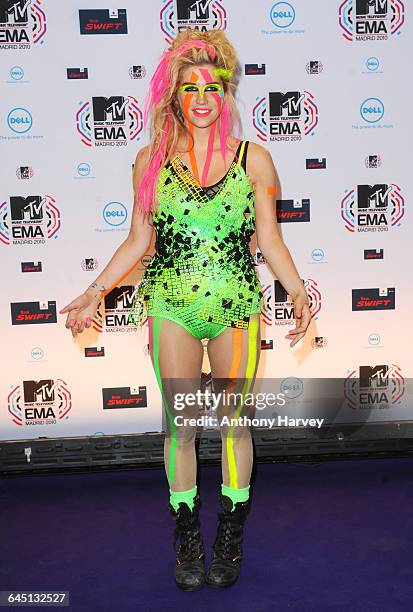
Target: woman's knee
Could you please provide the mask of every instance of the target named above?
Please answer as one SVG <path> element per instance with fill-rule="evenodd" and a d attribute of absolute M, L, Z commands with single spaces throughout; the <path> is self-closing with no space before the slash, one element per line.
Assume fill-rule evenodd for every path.
<path fill-rule="evenodd" d="M 247 426 L 238 426 L 233 428 L 229 427 L 221 427 L 220 433 L 221 437 L 221 441 L 224 443 L 229 439 L 235 441 L 239 439 L 251 438 L 251 429 Z"/>
<path fill-rule="evenodd" d="M 186 447 L 194 445 L 196 438 L 196 432 L 197 432 L 196 428 L 190 427 L 185 427 L 177 427 L 174 433 L 168 432 L 166 436 L 166 440 L 171 441 L 174 437 L 179 447 Z"/>

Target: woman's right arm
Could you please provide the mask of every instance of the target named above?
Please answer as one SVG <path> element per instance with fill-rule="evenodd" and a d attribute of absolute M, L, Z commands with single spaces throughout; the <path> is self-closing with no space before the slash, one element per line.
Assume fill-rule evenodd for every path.
<path fill-rule="evenodd" d="M 153 225 L 149 222 L 150 217 L 149 213 L 144 213 L 138 205 L 138 194 L 141 177 L 147 165 L 148 153 L 148 147 L 143 147 L 138 153 L 135 160 L 133 177 L 134 201 L 130 230 L 128 236 L 117 249 L 108 263 L 101 273 L 89 287 L 79 296 L 59 311 L 62 315 L 67 312 L 66 328 L 71 329 L 73 336 L 83 331 L 85 327 L 90 327 L 97 310 L 100 300 L 114 288 L 136 265 L 146 253 L 151 242 L 153 231 Z"/>

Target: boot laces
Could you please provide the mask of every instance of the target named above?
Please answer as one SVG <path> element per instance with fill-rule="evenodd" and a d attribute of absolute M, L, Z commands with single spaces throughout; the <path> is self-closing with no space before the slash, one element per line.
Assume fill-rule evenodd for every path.
<path fill-rule="evenodd" d="M 242 525 L 236 522 L 236 517 L 230 517 L 225 513 L 219 513 L 219 522 L 216 542 L 214 548 L 214 550 L 217 556 L 227 559 L 233 559 L 234 557 L 241 556 L 241 550 L 240 546 L 242 539 Z"/>
<path fill-rule="evenodd" d="M 176 546 L 177 541 L 179 537 L 178 558 L 179 556 L 180 561 L 191 560 L 200 558 L 201 554 L 201 540 L 199 528 L 197 525 L 193 526 L 187 525 L 182 526 L 178 524 L 175 529 L 174 534 L 174 549 Z"/>

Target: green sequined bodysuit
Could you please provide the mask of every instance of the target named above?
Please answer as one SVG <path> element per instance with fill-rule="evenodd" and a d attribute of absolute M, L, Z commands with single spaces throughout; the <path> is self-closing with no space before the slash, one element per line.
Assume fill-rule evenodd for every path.
<path fill-rule="evenodd" d="M 215 337 L 228 327 L 248 329 L 250 314 L 260 313 L 261 286 L 255 272 L 253 259 L 248 246 L 255 229 L 254 192 L 245 170 L 245 161 L 248 142 L 243 140 L 227 173 L 216 185 L 201 188 L 187 167 L 178 157 L 174 157 L 160 172 L 158 184 L 158 204 L 153 216 L 153 222 L 156 233 L 156 253 L 137 286 L 128 321 L 138 327 L 142 326 L 148 316 L 160 316 L 177 322 L 199 339 Z"/>

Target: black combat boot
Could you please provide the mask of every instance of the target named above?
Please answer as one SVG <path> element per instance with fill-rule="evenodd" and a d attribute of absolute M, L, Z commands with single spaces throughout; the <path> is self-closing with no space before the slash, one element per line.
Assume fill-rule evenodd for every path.
<path fill-rule="evenodd" d="M 230 498 L 221 494 L 220 496 L 221 512 L 218 513 L 219 521 L 217 534 L 213 549 L 213 558 L 206 576 L 206 582 L 210 587 L 220 588 L 229 586 L 235 583 L 239 577 L 243 552 L 242 551 L 243 530 L 246 518 L 250 508 L 250 499 L 244 502 L 237 502 L 232 512 L 233 503 Z"/>
<path fill-rule="evenodd" d="M 200 504 L 199 493 L 194 499 L 194 506 L 192 512 L 186 503 L 180 502 L 178 512 L 169 504 L 170 510 L 176 522 L 176 526 L 174 536 L 174 549 L 179 537 L 179 546 L 176 555 L 176 560 L 174 576 L 176 584 L 184 591 L 193 591 L 201 588 L 205 580 L 205 572 L 204 547 L 200 530 L 199 512 Z"/>

